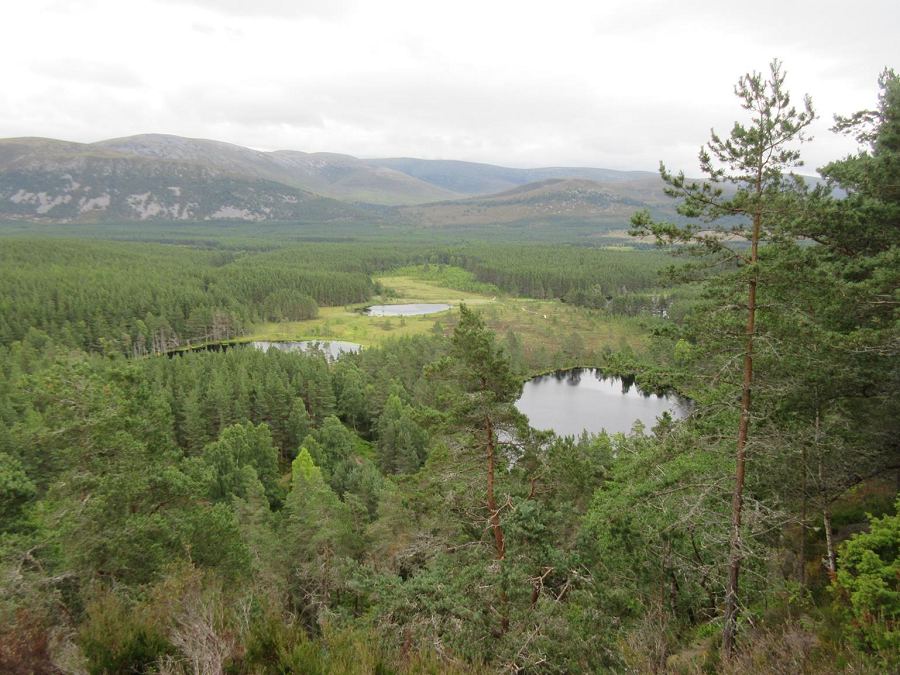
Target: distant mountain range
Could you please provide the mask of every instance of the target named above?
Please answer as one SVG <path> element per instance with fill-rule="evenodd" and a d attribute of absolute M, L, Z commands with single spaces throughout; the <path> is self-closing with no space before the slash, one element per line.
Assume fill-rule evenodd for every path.
<path fill-rule="evenodd" d="M 0 139 L 0 218 L 73 222 L 91 220 L 212 220 L 216 219 L 330 221 L 382 218 L 429 226 L 569 220 L 595 221 L 608 226 L 625 224 L 631 213 L 645 206 L 657 211 L 672 211 L 656 173 L 572 167 L 517 169 L 470 162 L 405 158 L 361 159 L 342 154 L 289 151 L 263 152 L 223 142 L 150 134 L 84 144 L 41 138 Z"/>
<path fill-rule="evenodd" d="M 449 160 L 429 160 L 406 158 L 361 160 L 367 165 L 395 170 L 458 194 L 471 196 L 499 192 L 530 183 L 555 178 L 578 178 L 601 182 L 623 182 L 657 177 L 656 173 L 640 171 L 619 171 L 607 169 L 575 167 L 560 167 L 529 169 L 517 169 L 478 163 Z"/>
<path fill-rule="evenodd" d="M 501 192 L 464 199 L 408 206 L 397 209 L 403 220 L 427 226 L 442 226 L 451 224 L 478 225 L 521 223 L 545 224 L 556 220 L 592 222 L 610 227 L 624 226 L 635 211 L 647 207 L 657 213 L 671 209 L 672 203 L 666 203 L 659 178 L 645 178 L 640 180 L 606 183 L 580 178 L 550 178 L 529 183 Z M 643 192 L 649 193 L 642 199 Z"/>

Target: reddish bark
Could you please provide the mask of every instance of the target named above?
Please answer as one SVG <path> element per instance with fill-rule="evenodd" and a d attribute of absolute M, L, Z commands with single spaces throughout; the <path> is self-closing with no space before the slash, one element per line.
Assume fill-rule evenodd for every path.
<path fill-rule="evenodd" d="M 498 511 L 496 504 L 494 492 L 495 468 L 495 448 L 493 431 L 490 418 L 485 418 L 487 437 L 488 471 L 487 502 L 490 516 L 491 527 L 493 531 L 498 561 L 505 557 L 505 547 L 503 534 Z"/>
<path fill-rule="evenodd" d="M 732 520 L 730 550 L 729 576 L 726 597 L 723 637 L 723 650 L 728 659 L 733 654 L 737 620 L 737 598 L 742 552 L 741 522 L 746 462 L 746 449 L 749 427 L 751 407 L 751 395 L 753 379 L 753 349 L 755 329 L 756 298 L 758 281 L 755 266 L 758 260 L 758 249 L 761 225 L 761 215 L 758 209 L 754 215 L 750 262 L 751 268 L 751 276 L 749 281 L 746 330 L 746 344 L 743 368 L 741 411 L 736 450 L 736 470 L 732 501 Z M 762 191 L 762 175 L 760 166 L 757 177 L 756 192 L 758 199 Z"/>

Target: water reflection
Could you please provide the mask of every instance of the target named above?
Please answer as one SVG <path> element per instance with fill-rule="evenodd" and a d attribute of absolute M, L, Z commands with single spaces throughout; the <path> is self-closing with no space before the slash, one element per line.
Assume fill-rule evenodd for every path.
<path fill-rule="evenodd" d="M 364 311 L 367 315 L 378 317 L 403 316 L 425 315 L 444 311 L 451 308 L 448 304 L 417 303 L 415 304 L 379 305 L 368 306 Z"/>
<path fill-rule="evenodd" d="M 299 351 L 308 352 L 317 350 L 322 351 L 329 360 L 334 360 L 346 353 L 355 353 L 361 350 L 361 345 L 356 343 L 340 341 L 300 341 L 292 342 L 256 341 L 252 343 L 253 347 L 265 351 L 271 348 L 274 348 L 282 351 L 293 352 Z"/>
<path fill-rule="evenodd" d="M 556 372 L 535 378 L 525 384 L 517 408 L 528 417 L 532 426 L 538 429 L 555 431 L 558 435 L 579 435 L 584 429 L 596 434 L 605 429 L 608 433 L 629 432 L 635 421 L 641 421 L 647 429 L 655 425 L 657 417 L 668 411 L 675 420 L 686 416 L 689 411 L 689 401 L 674 395 L 659 395 L 642 391 L 636 385 L 634 377 L 605 377 L 600 370 L 580 368 Z"/>
<path fill-rule="evenodd" d="M 171 357 L 192 352 L 206 351 L 223 352 L 235 347 L 241 347 L 249 344 L 258 350 L 265 351 L 272 348 L 287 352 L 321 352 L 330 362 L 347 353 L 358 353 L 363 346 L 357 343 L 332 340 L 315 341 L 262 341 L 223 343 L 214 343 L 183 349 L 168 351 L 167 355 Z"/>

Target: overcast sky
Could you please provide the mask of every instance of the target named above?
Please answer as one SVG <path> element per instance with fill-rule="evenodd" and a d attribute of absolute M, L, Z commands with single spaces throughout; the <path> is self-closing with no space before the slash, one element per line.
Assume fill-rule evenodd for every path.
<path fill-rule="evenodd" d="M 670 168 L 694 171 L 698 147 L 708 139 L 710 127 L 726 133 L 743 112 L 732 92 L 737 77 L 750 70 L 766 70 L 773 56 L 784 61 L 788 86 L 798 102 L 809 92 L 819 115 L 813 142 L 803 148 L 808 170 L 855 149 L 854 142 L 829 132 L 833 115 L 876 105 L 878 74 L 886 65 L 900 70 L 900 2 L 896 0 L 848 2 L 759 0 L 753 3 L 625 1 L 525 1 L 263 0 L 5 0 L 2 11 L 0 137 L 43 136 L 83 142 L 150 132 L 216 139 L 265 150 L 337 151 L 361 157 L 402 156 L 479 161 L 519 167 L 561 165 L 654 170 L 662 158 Z"/>

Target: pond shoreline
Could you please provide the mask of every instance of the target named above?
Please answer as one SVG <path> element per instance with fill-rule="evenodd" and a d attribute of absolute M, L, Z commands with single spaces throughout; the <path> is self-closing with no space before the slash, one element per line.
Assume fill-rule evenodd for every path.
<path fill-rule="evenodd" d="M 676 419 L 683 419 L 690 414 L 693 406 L 691 400 L 675 392 L 656 393 L 642 389 L 634 375 L 619 376 L 595 367 L 574 367 L 552 370 L 530 378 L 524 383 L 521 395 L 516 402 L 516 408 L 529 418 L 529 423 L 535 428 L 554 432 L 558 435 L 578 435 L 586 431 L 590 433 L 628 433 L 638 421 L 646 428 L 653 426 L 658 418 L 666 414 Z"/>

